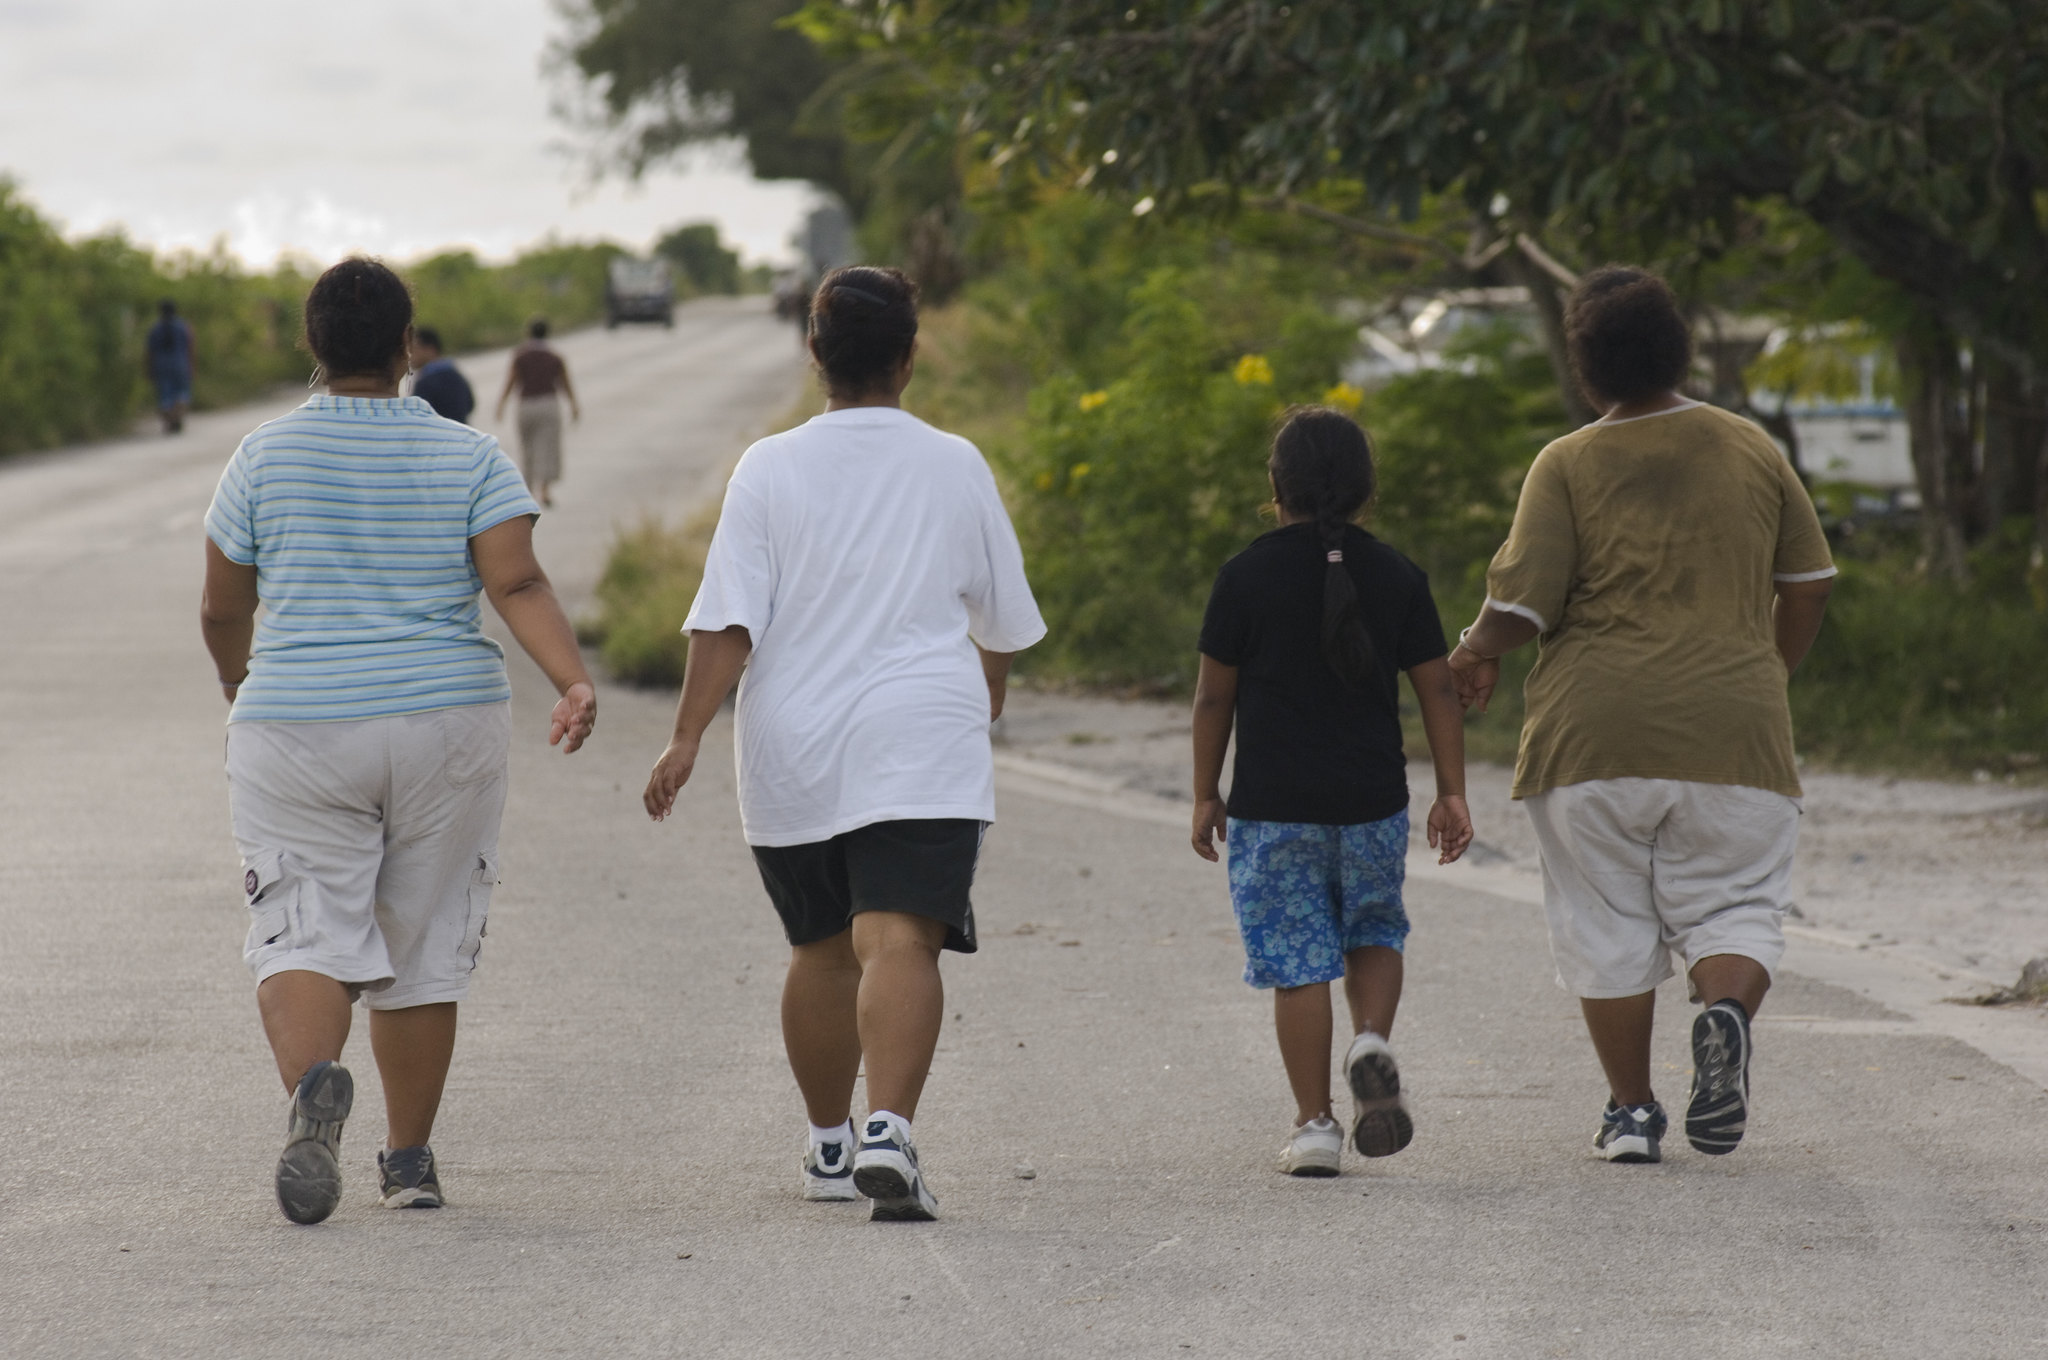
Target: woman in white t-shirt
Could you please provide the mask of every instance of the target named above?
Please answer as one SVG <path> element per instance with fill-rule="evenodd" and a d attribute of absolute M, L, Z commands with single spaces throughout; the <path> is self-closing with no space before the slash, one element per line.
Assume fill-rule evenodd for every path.
<path fill-rule="evenodd" d="M 811 1123 L 802 1192 L 810 1200 L 872 1199 L 874 1220 L 933 1219 L 937 1204 L 919 1171 L 910 1127 L 936 1045 L 944 1007 L 938 953 L 976 950 L 969 893 L 981 838 L 994 813 L 989 723 L 1001 712 L 1012 655 L 1045 635 L 992 474 L 975 446 L 903 412 L 899 400 L 912 375 L 917 318 L 915 285 L 894 269 L 855 267 L 829 273 L 815 293 L 808 342 L 831 398 L 824 415 L 749 447 L 730 480 L 700 590 L 684 626 L 692 640 L 673 738 L 653 769 L 644 800 L 653 819 L 665 819 L 695 766 L 702 734 L 741 675 L 735 738 L 743 829 L 793 950 L 781 1005 L 785 1044 Z M 869 1113 L 857 1138 L 850 1121 L 853 1085 L 865 1059 Z"/>

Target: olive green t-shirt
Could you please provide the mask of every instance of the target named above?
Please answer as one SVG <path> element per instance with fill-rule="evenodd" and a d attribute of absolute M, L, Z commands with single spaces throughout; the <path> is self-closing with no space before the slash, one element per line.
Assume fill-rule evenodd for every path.
<path fill-rule="evenodd" d="M 1489 603 L 1533 619 L 1541 630 L 1540 655 L 1525 687 L 1526 709 L 1513 797 L 1589 780 L 1640 777 L 1750 786 L 1799 797 L 1784 667 L 1773 637 L 1774 582 L 1821 579 L 1835 571 L 1812 501 L 1780 451 L 1756 425 L 1710 405 L 1693 405 L 1634 419 L 1589 425 L 1544 447 L 1527 474 L 1509 538 L 1494 557 L 1487 578 Z"/>

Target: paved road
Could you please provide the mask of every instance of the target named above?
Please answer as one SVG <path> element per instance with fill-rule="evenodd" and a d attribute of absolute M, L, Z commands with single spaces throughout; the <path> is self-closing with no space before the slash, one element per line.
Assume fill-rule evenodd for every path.
<path fill-rule="evenodd" d="M 268 1191 L 282 1109 L 237 952 L 243 926 L 219 767 L 221 714 L 195 627 L 199 507 L 250 411 L 195 421 L 187 437 L 83 451 L 0 469 L 0 1355 L 19 1356 L 887 1356 L 2012 1357 L 2048 1354 L 2048 1105 L 2039 1085 L 1863 995 L 1790 976 L 1760 1028 L 1752 1141 L 1721 1162 L 1678 1149 L 1658 1168 L 1610 1168 L 1586 1155 L 1601 1092 L 1571 1004 L 1551 986 L 1539 919 L 1528 906 L 1437 875 L 1415 885 L 1410 999 L 1396 1037 L 1417 1105 L 1418 1142 L 1402 1156 L 1329 1182 L 1293 1182 L 1269 1170 L 1289 1111 L 1261 1000 L 1245 987 L 1221 883 L 1156 807 L 1011 769 L 978 890 L 983 953 L 948 962 L 951 1016 L 919 1133 L 945 1218 L 934 1226 L 870 1227 L 859 1207 L 804 1205 L 793 1194 L 802 1119 L 774 1027 L 781 944 L 739 838 L 723 724 L 678 820 L 653 828 L 636 811 L 636 789 L 668 725 L 668 697 L 605 690 L 597 742 L 571 760 L 543 748 L 544 686 L 522 661 L 503 885 L 436 1141 L 453 1206 L 435 1215 L 377 1210 L 370 1163 L 383 1117 L 365 1045 L 350 1048 L 362 1096 L 345 1146 L 350 1195 L 329 1225 L 297 1230 L 278 1216 Z M 588 589 L 612 520 L 683 507 L 797 394 L 793 344 L 765 315 L 727 305 L 686 309 L 676 330 L 569 338 L 588 412 L 541 549 L 571 597 Z M 1682 1096 L 1687 1062 L 1677 1026 L 1661 1048 L 1666 1096 Z"/>

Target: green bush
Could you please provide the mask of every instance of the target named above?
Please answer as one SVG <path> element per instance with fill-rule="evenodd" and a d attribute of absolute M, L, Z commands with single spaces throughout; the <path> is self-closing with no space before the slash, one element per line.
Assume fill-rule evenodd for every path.
<path fill-rule="evenodd" d="M 125 428 L 145 396 L 141 347 L 154 276 L 149 257 L 112 234 L 69 244 L 20 197 L 10 182 L 0 178 L 0 454 L 106 435 Z"/>
<path fill-rule="evenodd" d="M 1263 347 L 1250 349 L 1230 293 L 1256 288 L 1258 269 L 1223 278 L 1170 267 L 1154 271 L 1129 296 L 1120 352 L 1108 357 L 1121 372 L 1096 390 L 1073 373 L 1050 378 L 1032 394 L 1024 434 L 997 454 L 1050 636 L 1030 655 L 1033 668 L 1091 681 L 1178 689 L 1191 677 L 1202 609 L 1217 566 L 1261 531 L 1260 507 L 1271 499 L 1264 462 L 1275 418 L 1289 403 L 1320 399 L 1331 386 L 1347 329 L 1308 304 L 1269 317 Z"/>
<path fill-rule="evenodd" d="M 699 586 L 718 512 L 715 505 L 673 531 L 652 518 L 617 533 L 596 589 L 599 613 L 579 626 L 579 638 L 597 649 L 607 673 L 623 683 L 649 687 L 673 687 L 681 684 L 687 658 L 688 636 L 681 629 Z"/>
<path fill-rule="evenodd" d="M 315 273 L 311 266 L 288 259 L 266 274 L 249 271 L 222 248 L 154 257 L 113 233 L 70 243 L 0 177 L 0 455 L 123 433 L 151 401 L 142 349 L 160 299 L 174 300 L 195 334 L 193 405 L 207 410 L 247 399 L 282 383 L 303 383 L 313 365 L 302 346 L 302 305 Z M 438 327 L 451 351 L 507 344 L 518 339 L 529 316 L 543 314 L 564 329 L 602 317 L 605 273 L 617 245 L 550 242 L 501 265 L 486 265 L 467 252 L 444 253 L 398 269 L 414 285 L 420 322 Z"/>
<path fill-rule="evenodd" d="M 2048 745 L 2048 617 L 2004 576 L 1996 548 L 1983 555 L 1974 586 L 1964 590 L 1924 578 L 1905 556 L 1875 561 L 1844 560 L 1820 637 L 1790 686 L 1796 731 L 1802 751 L 1837 765 L 1957 771 L 1983 769 L 1998 773 L 2039 769 Z"/>

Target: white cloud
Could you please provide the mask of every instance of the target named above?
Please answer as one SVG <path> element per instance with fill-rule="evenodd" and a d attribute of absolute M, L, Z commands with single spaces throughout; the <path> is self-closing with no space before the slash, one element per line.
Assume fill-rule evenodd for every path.
<path fill-rule="evenodd" d="M 732 152 L 704 152 L 637 185 L 607 180 L 592 186 L 576 156 L 562 154 L 573 134 L 549 115 L 551 87 L 541 68 L 543 51 L 560 24 L 547 0 L 360 0 L 341 8 L 260 0 L 0 0 L 0 167 L 71 232 L 120 226 L 145 245 L 206 249 L 218 238 L 251 264 L 266 265 L 284 250 L 328 260 L 355 248 L 402 258 L 451 245 L 498 257 L 548 236 L 614 239 L 637 247 L 679 221 L 712 219 L 753 258 L 780 257 L 812 193 L 804 184 L 754 182 Z"/>

